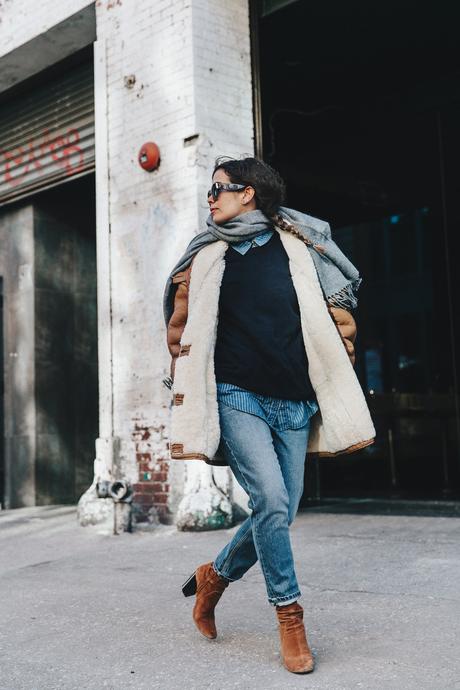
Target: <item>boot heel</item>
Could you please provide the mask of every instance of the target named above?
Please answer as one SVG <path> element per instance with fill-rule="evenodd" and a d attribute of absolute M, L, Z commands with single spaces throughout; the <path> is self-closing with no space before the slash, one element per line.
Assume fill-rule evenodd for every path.
<path fill-rule="evenodd" d="M 185 597 L 190 596 L 195 594 L 197 588 L 196 573 L 194 572 L 186 581 L 182 586 L 182 591 Z"/>

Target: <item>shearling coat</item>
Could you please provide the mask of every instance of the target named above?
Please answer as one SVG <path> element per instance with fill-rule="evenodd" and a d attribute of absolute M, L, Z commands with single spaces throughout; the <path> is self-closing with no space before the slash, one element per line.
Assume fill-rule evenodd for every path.
<path fill-rule="evenodd" d="M 201 249 L 194 257 L 191 266 L 173 276 L 173 283 L 177 283 L 173 312 L 167 327 L 167 342 L 171 357 L 171 378 L 173 382 L 173 398 L 170 453 L 172 459 L 201 459 L 210 464 L 226 464 L 216 453 L 220 439 L 216 384 L 214 372 L 214 351 L 217 329 L 219 292 L 225 265 L 225 253 L 228 247 L 228 242 L 220 240 Z M 277 228 L 289 259 L 290 271 L 299 304 L 303 337 L 309 365 L 309 376 L 318 400 L 319 410 L 312 418 L 307 452 L 327 456 L 353 452 L 374 442 L 375 431 L 362 390 L 353 368 L 355 360 L 354 343 L 356 336 L 356 323 L 351 313 L 344 309 L 332 306 L 325 301 L 309 251 L 303 242 L 288 232 Z"/>

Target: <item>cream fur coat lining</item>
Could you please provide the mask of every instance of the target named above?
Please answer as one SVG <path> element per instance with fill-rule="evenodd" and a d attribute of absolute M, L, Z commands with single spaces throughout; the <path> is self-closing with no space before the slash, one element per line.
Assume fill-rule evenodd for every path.
<path fill-rule="evenodd" d="M 373 443 L 375 436 L 375 430 L 363 392 L 338 331 L 328 311 L 312 259 L 306 245 L 290 233 L 277 229 L 289 259 L 290 270 L 300 309 L 301 325 L 309 367 L 309 376 L 317 397 L 319 410 L 312 418 L 307 452 L 328 455 L 348 453 Z M 214 353 L 217 330 L 219 294 L 225 266 L 224 256 L 228 246 L 227 242 L 219 240 L 203 248 L 196 254 L 190 278 L 188 301 L 188 318 L 181 340 L 181 350 L 176 362 L 173 390 L 170 453 L 172 459 L 201 459 L 211 464 L 220 442 L 220 433 L 216 382 L 214 370 Z"/>

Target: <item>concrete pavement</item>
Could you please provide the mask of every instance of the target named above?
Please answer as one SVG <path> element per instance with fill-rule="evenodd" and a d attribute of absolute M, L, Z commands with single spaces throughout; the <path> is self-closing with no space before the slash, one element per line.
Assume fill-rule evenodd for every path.
<path fill-rule="evenodd" d="M 180 585 L 198 564 L 212 559 L 237 528 L 205 533 L 179 533 L 174 526 L 158 526 L 154 531 L 108 536 L 77 525 L 74 507 L 56 506 L 0 512 L 0 690 L 122 690 L 207 690 L 311 688 L 317 690 L 460 690 L 460 518 L 301 513 L 290 527 L 309 640 L 316 657 L 316 669 L 311 675 L 292 675 L 281 665 L 275 612 L 266 600 L 265 586 L 258 564 L 242 580 L 229 586 L 215 612 L 219 638 L 210 642 L 199 634 L 190 618 L 194 597 L 183 598 Z"/>

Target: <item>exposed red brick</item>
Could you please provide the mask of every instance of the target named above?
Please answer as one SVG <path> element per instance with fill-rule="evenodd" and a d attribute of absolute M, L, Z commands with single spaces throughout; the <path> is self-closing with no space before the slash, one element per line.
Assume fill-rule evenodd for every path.
<path fill-rule="evenodd" d="M 148 482 L 142 482 L 142 481 L 136 486 L 139 486 L 139 490 L 138 493 L 143 494 L 152 494 L 152 488 L 153 484 Z"/>
<path fill-rule="evenodd" d="M 133 440 L 145 440 L 149 439 L 151 435 L 148 427 L 143 426 L 138 424 L 139 423 L 135 423 L 135 427 L 133 432 L 132 435 Z"/>
<path fill-rule="evenodd" d="M 142 453 L 138 452 L 136 454 L 136 458 L 137 462 L 150 462 L 152 454 L 150 452 L 146 453 Z"/>
<path fill-rule="evenodd" d="M 167 473 L 165 472 L 153 472 L 151 473 L 153 481 L 160 482 L 166 482 L 167 480 Z"/>
<path fill-rule="evenodd" d="M 162 492 L 163 490 L 163 485 L 158 483 L 152 483 L 145 484 L 144 488 L 143 493 L 151 495 L 153 493 L 158 492 Z"/>
<path fill-rule="evenodd" d="M 136 498 L 136 502 L 141 504 L 144 506 L 152 506 L 154 502 L 154 497 L 153 495 L 143 494 L 139 494 L 134 498 Z"/>

